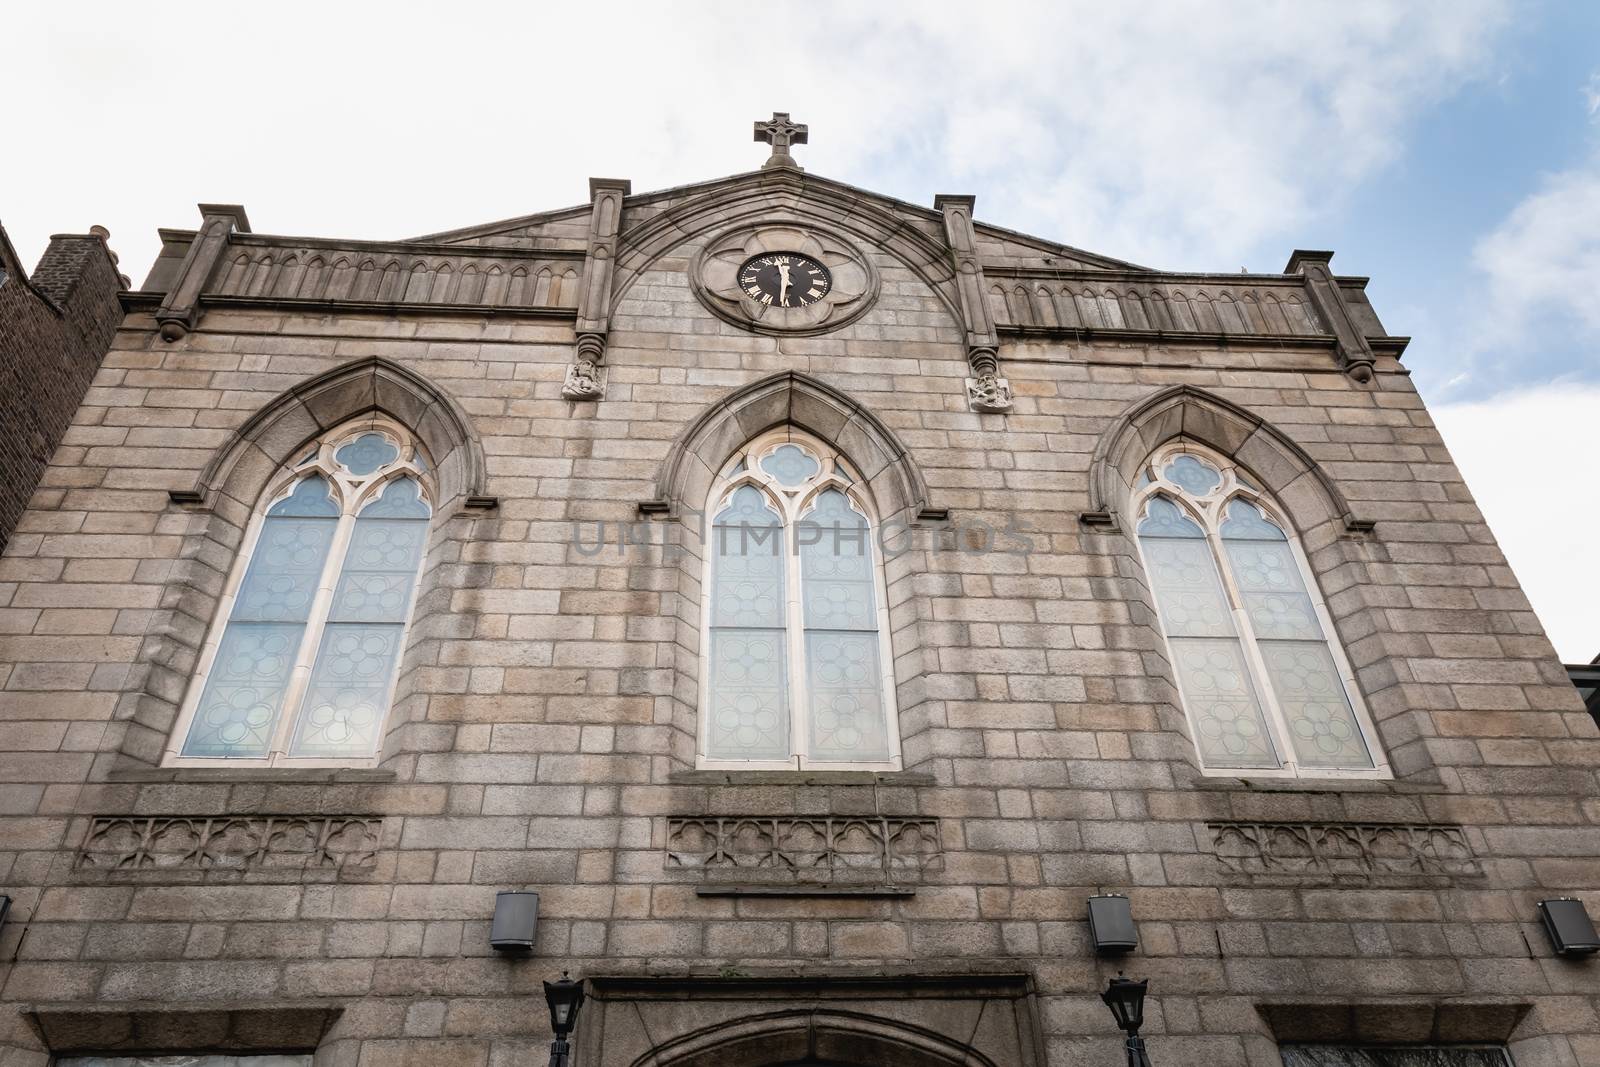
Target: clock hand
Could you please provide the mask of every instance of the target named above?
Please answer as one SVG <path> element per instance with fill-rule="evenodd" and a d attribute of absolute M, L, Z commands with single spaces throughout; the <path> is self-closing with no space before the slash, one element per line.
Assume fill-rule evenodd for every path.
<path fill-rule="evenodd" d="M 786 306 L 788 293 L 791 287 L 790 268 L 789 264 L 778 264 L 781 279 L 779 301 L 780 305 Z"/>

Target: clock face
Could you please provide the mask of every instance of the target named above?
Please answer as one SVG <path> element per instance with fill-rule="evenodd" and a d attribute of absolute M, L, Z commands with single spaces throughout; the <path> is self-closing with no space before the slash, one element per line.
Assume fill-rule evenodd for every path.
<path fill-rule="evenodd" d="M 737 284 L 746 296 L 763 305 L 790 308 L 806 307 L 824 297 L 832 288 L 832 276 L 826 267 L 811 257 L 792 253 L 764 253 L 747 260 L 737 274 Z"/>

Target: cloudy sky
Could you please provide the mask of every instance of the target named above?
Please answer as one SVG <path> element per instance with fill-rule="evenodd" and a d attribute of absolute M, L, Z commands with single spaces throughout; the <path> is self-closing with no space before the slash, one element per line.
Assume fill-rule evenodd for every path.
<path fill-rule="evenodd" d="M 1596 570 L 1584 548 L 1600 514 L 1590 483 L 1600 452 L 1591 424 L 1600 414 L 1600 4 L 1496 2 L 1070 3 L 747 3 L 475 4 L 29 4 L 9 12 L 3 54 L 9 90 L 0 215 L 25 261 L 37 258 L 51 233 L 105 225 L 136 283 L 155 254 L 157 226 L 193 227 L 196 201 L 244 202 L 257 232 L 396 239 L 584 201 L 588 175 L 630 177 L 641 192 L 749 169 L 765 158 L 749 136 L 750 121 L 781 108 L 810 125 L 813 143 L 797 151 L 809 170 L 925 204 L 938 192 L 976 193 L 979 218 L 1153 266 L 1175 269 L 1278 271 L 1294 247 L 1335 249 L 1337 270 L 1373 276 L 1369 291 L 1390 332 L 1415 337 L 1405 359 L 1563 657 L 1584 662 L 1600 650 Z"/>

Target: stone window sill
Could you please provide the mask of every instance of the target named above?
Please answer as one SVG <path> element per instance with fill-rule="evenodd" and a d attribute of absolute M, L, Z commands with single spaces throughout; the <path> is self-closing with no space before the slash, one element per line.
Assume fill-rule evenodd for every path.
<path fill-rule="evenodd" d="M 672 784 L 697 785 L 760 786 L 783 785 L 808 786 L 859 785 L 926 786 L 935 785 L 934 775 L 916 771 L 730 770 L 707 769 L 678 771 L 669 774 L 668 781 Z"/>
<path fill-rule="evenodd" d="M 702 897 L 853 897 L 857 898 L 894 897 L 910 897 L 915 895 L 916 887 L 900 885 L 794 885 L 760 884 L 747 885 L 731 884 L 709 884 L 695 887 L 696 895 Z"/>
<path fill-rule="evenodd" d="M 134 768 L 110 771 L 106 780 L 115 783 L 290 783 L 303 784 L 326 783 L 386 783 L 398 780 L 395 771 L 377 768 L 273 768 L 177 767 L 173 768 Z"/>
<path fill-rule="evenodd" d="M 1441 783 L 1437 782 L 1366 778 L 1302 778 L 1201 776 L 1194 779 L 1190 787 L 1197 791 L 1251 792 L 1301 794 L 1360 793 L 1395 795 L 1440 794 L 1451 792 Z"/>

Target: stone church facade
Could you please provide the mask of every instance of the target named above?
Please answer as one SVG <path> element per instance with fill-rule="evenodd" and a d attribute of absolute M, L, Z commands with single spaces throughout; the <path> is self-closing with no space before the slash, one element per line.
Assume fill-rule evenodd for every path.
<path fill-rule="evenodd" d="M 1565 1067 L 1600 1063 L 1600 970 L 1553 950 L 1537 902 L 1570 896 L 1600 914 L 1600 738 L 1466 488 L 1358 278 L 1333 273 L 1330 252 L 1296 251 L 1281 274 L 1164 273 L 976 222 L 971 196 L 915 206 L 803 172 L 789 152 L 805 131 L 780 116 L 756 129 L 773 154 L 758 171 L 653 194 L 597 178 L 584 205 L 395 243 L 257 235 L 238 205 L 202 205 L 198 230 L 162 230 L 165 244 L 0 562 L 0 886 L 0 1065 L 178 1054 L 355 1067 L 541 1063 L 551 1039 L 540 984 L 568 970 L 590 988 L 573 1037 L 578 1067 L 1117 1064 L 1123 1043 L 1098 995 L 1116 972 L 1150 980 L 1145 1032 L 1154 1064 L 1400 1063 L 1380 1046 L 1439 1047 L 1437 1063 Z M 540 895 L 532 954 L 501 956 L 488 943 L 498 891 Z M 1139 947 L 1116 959 L 1095 954 L 1086 902 L 1126 896 Z"/>

